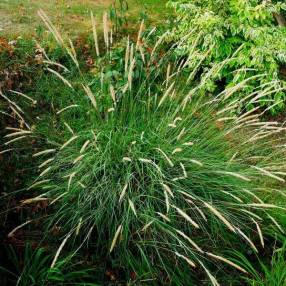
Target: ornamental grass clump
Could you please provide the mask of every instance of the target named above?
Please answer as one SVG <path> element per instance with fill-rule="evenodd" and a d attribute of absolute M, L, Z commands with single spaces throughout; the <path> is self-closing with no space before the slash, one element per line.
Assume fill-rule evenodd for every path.
<path fill-rule="evenodd" d="M 233 115 L 234 102 L 224 101 L 223 97 L 205 98 L 196 93 L 197 88 L 187 84 L 183 66 L 187 63 L 171 58 L 172 48 L 166 51 L 161 45 L 164 34 L 150 47 L 153 31 L 145 33 L 142 23 L 137 41 L 127 40 L 126 48 L 112 46 L 108 25 L 105 29 L 106 50 L 96 51 L 102 57 L 95 59 L 97 72 L 89 82 L 79 73 L 76 82 L 69 81 L 61 70 L 52 73 L 64 87 L 70 89 L 70 96 L 52 108 L 49 115 L 51 119 L 36 120 L 28 124 L 31 128 L 8 128 L 10 132 L 7 139 L 9 148 L 17 148 L 22 138 L 36 141 L 38 146 L 33 155 L 33 160 L 39 160 L 38 175 L 27 188 L 29 193 L 33 191 L 38 194 L 21 203 L 29 204 L 45 199 L 49 205 L 49 214 L 44 220 L 48 231 L 58 226 L 61 230 L 62 240 L 56 251 L 51 268 L 65 251 L 77 251 L 89 245 L 89 251 L 127 273 L 136 272 L 135 281 L 155 285 L 187 285 L 208 279 L 214 285 L 219 285 L 220 273 L 238 272 L 247 276 L 247 271 L 234 261 L 228 250 L 237 249 L 246 253 L 258 253 L 267 247 L 265 232 L 270 228 L 283 233 L 283 223 L 276 218 L 276 212 L 285 212 L 286 208 L 268 200 L 271 193 L 285 198 L 285 143 L 278 135 L 285 132 L 285 128 L 276 122 L 264 122 L 259 120 L 261 113 L 251 112 Z M 75 62 L 77 57 L 75 51 L 60 41 Z M 55 28 L 48 22 L 49 27 L 53 33 Z"/>

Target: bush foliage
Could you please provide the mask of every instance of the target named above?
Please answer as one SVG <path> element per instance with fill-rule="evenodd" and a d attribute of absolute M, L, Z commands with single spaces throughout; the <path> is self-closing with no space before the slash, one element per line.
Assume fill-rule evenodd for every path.
<path fill-rule="evenodd" d="M 194 77 L 208 72 L 214 63 L 224 63 L 223 68 L 213 76 L 206 86 L 206 91 L 212 92 L 236 85 L 255 75 L 260 76 L 248 81 L 246 85 L 236 92 L 236 96 L 240 97 L 246 94 L 260 95 L 259 101 L 247 105 L 248 109 L 258 105 L 263 107 L 267 106 L 273 114 L 284 109 L 285 105 L 285 79 L 286 47 L 286 22 L 281 13 L 286 9 L 285 1 L 235 0 L 198 0 L 173 0 L 168 3 L 176 10 L 178 23 L 172 33 L 172 39 L 185 39 L 177 48 L 178 54 L 188 56 L 190 71 L 197 70 Z"/>

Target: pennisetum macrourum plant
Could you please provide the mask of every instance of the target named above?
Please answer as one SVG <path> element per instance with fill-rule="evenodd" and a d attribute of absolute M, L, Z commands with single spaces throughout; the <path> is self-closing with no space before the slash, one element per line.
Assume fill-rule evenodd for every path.
<path fill-rule="evenodd" d="M 102 55 L 96 65 L 98 72 L 89 83 L 82 74 L 72 42 L 67 45 L 42 10 L 40 15 L 61 46 L 65 48 L 79 71 L 78 82 L 71 82 L 53 68 L 54 64 L 50 60 L 48 69 L 71 94 L 67 105 L 61 104 L 50 115 L 54 120 L 52 125 L 41 121 L 18 128 L 6 127 L 10 132 L 7 136 L 7 148 L 21 144 L 21 139 L 37 140 L 41 146 L 33 153 L 33 160 L 39 160 L 38 175 L 27 190 L 38 190 L 38 195 L 21 203 L 30 204 L 43 200 L 49 201 L 50 213 L 46 220 L 47 228 L 60 227 L 63 235 L 51 267 L 55 265 L 64 248 L 75 250 L 88 245 L 96 255 L 109 260 L 128 271 L 135 271 L 137 281 L 151 285 L 190 285 L 206 276 L 213 285 L 220 285 L 214 273 L 231 269 L 247 275 L 247 271 L 236 263 L 226 250 L 235 249 L 238 243 L 245 245 L 245 251 L 257 253 L 266 246 L 264 228 L 274 227 L 277 232 L 283 232 L 283 226 L 275 215 L 277 211 L 285 212 L 286 208 L 268 200 L 269 194 L 285 197 L 285 143 L 279 134 L 284 133 L 286 129 L 276 122 L 266 122 L 259 120 L 263 112 L 255 110 L 237 115 L 233 111 L 239 102 L 223 101 L 235 88 L 222 92 L 218 97 L 200 97 L 200 89 L 207 81 L 208 74 L 197 86 L 190 86 L 183 71 L 186 60 L 171 60 L 172 47 L 167 51 L 162 50 L 163 34 L 150 49 L 152 31 L 148 34 L 141 23 L 137 41 L 127 40 L 126 48 L 120 51 L 112 46 L 107 18 L 104 16 L 104 38 L 107 51 L 99 50 L 95 22 L 92 18 L 96 55 Z M 116 66 L 116 76 L 107 77 L 106 66 Z M 216 65 L 211 72 L 218 70 L 223 66 Z M 10 102 L 17 110 L 17 104 Z"/>

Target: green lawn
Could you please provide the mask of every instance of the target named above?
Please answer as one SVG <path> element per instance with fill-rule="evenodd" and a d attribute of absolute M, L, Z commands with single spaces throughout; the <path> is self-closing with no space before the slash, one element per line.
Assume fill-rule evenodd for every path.
<path fill-rule="evenodd" d="M 100 19 L 104 11 L 107 11 L 113 3 L 119 1 L 109 0 L 26 0 L 0 0 L 0 36 L 5 36 L 10 38 L 18 36 L 29 35 L 33 35 L 37 27 L 42 23 L 40 18 L 38 17 L 37 12 L 39 9 L 43 9 L 51 19 L 60 29 L 73 35 L 89 32 L 91 28 L 90 19 L 90 11 L 92 11 L 97 18 Z M 155 21 L 163 19 L 166 0 L 128 0 L 129 5 L 128 16 L 133 19 L 143 13 L 147 12 L 151 21 Z"/>

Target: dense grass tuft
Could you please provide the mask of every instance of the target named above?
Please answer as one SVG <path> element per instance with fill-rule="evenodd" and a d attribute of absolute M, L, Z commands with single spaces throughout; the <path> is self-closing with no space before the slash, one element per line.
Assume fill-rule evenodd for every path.
<path fill-rule="evenodd" d="M 37 189 L 38 195 L 21 203 L 25 205 L 44 200 L 50 203 L 50 215 L 44 220 L 48 231 L 59 226 L 62 240 L 51 266 L 53 267 L 65 247 L 77 251 L 88 244 L 93 252 L 104 260 L 111 262 L 114 267 L 123 268 L 127 276 L 135 271 L 135 280 L 150 285 L 190 285 L 207 277 L 213 285 L 219 285 L 213 273 L 235 271 L 247 273 L 225 250 L 236 249 L 245 253 L 257 253 L 263 249 L 267 242 L 263 232 L 265 227 L 283 231 L 283 227 L 275 214 L 286 209 L 268 201 L 268 194 L 273 192 L 279 196 L 286 196 L 281 187 L 285 184 L 285 165 L 282 159 L 285 151 L 284 141 L 274 136 L 285 131 L 277 122 L 259 122 L 260 113 L 248 112 L 235 117 L 232 112 L 234 104 L 224 103 L 223 99 L 202 97 L 195 92 L 199 89 L 186 85 L 183 69 L 184 61 L 172 59 L 169 52 L 160 47 L 161 38 L 151 46 L 152 38 L 148 32 L 140 31 L 136 42 L 127 41 L 127 48 L 113 47 L 110 42 L 110 34 L 106 27 L 105 36 L 107 46 L 105 55 L 95 60 L 96 74 L 88 81 L 79 70 L 76 81 L 70 81 L 60 69 L 51 64 L 47 67 L 64 91 L 65 98 L 57 100 L 50 110 L 49 117 L 42 117 L 27 123 L 25 128 L 11 129 L 6 142 L 7 146 L 21 144 L 22 139 L 36 140 L 38 146 L 33 155 L 33 160 L 39 160 L 38 176 L 28 187 L 29 191 Z M 63 44 L 78 69 L 77 58 L 74 49 Z"/>

